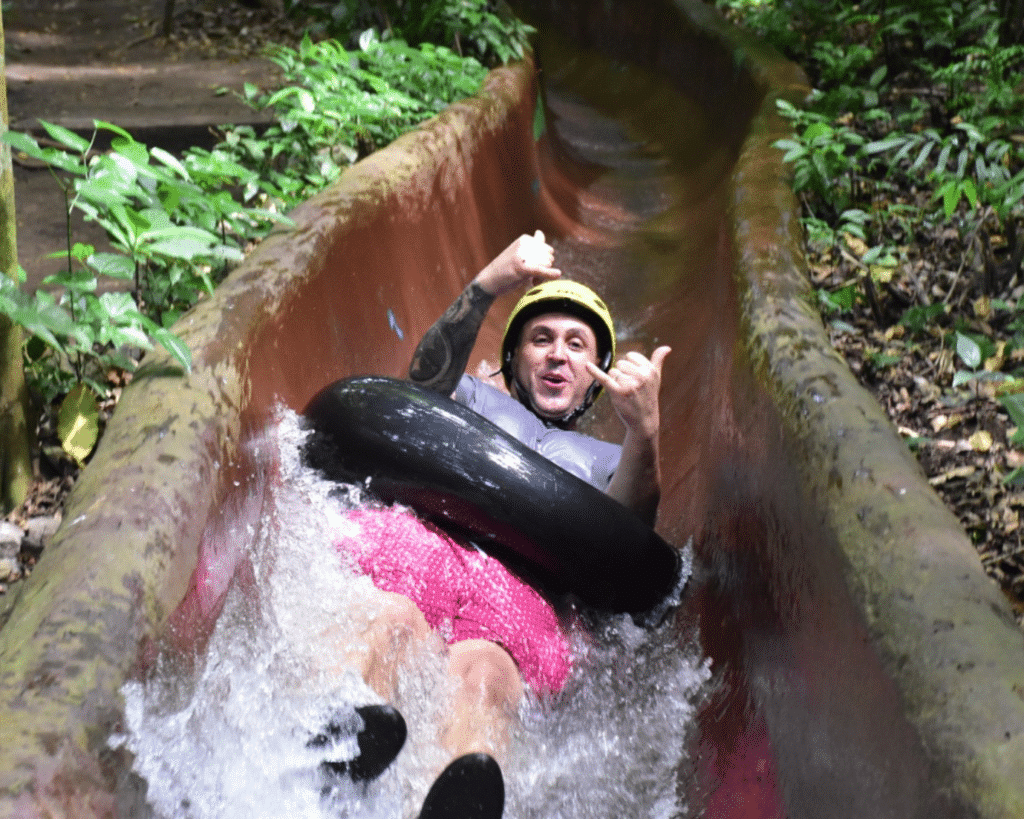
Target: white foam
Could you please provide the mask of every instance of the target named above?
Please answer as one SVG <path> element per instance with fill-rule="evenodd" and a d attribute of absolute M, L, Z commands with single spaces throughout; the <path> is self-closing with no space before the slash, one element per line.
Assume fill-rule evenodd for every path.
<path fill-rule="evenodd" d="M 359 635 L 371 620 L 380 599 L 370 580 L 355 573 L 333 546 L 341 533 L 357 536 L 343 511 L 366 502 L 353 487 L 341 498 L 331 496 L 337 488 L 302 466 L 298 452 L 303 436 L 297 416 L 285 411 L 260 445 L 266 473 L 275 476 L 260 526 L 251 536 L 252 563 L 260 581 L 256 593 L 231 587 L 205 656 L 195 669 L 165 656 L 147 680 L 125 685 L 126 731 L 118 740 L 136 754 L 135 771 L 148 782 L 148 802 L 162 819 L 236 819 L 354 817 L 373 819 L 415 815 L 434 775 L 447 761 L 435 738 L 450 693 L 441 649 L 425 649 L 402 676 L 395 705 L 404 715 L 410 732 L 406 746 L 385 774 L 367 787 L 353 785 L 329 803 L 321 799 L 315 771 L 320 755 L 304 745 L 332 711 L 379 700 L 344 655 L 359 647 Z M 525 698 L 505 773 L 508 819 L 619 819 L 627 817 L 667 818 L 680 813 L 675 779 L 695 696 L 709 674 L 703 663 L 677 645 L 669 627 L 650 632 L 637 628 L 627 616 L 599 620 L 592 635 L 578 636 L 575 669 L 565 690 L 549 701 Z"/>

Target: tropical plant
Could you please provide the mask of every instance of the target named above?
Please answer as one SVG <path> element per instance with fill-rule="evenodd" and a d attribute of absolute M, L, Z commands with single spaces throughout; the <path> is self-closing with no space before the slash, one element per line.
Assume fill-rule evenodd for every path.
<path fill-rule="evenodd" d="M 354 47 L 361 33 L 369 29 L 381 32 L 381 40 L 399 39 L 415 47 L 426 42 L 447 47 L 461 56 L 471 56 L 490 68 L 523 57 L 529 36 L 534 30 L 513 15 L 505 3 L 492 0 L 314 0 L 300 4 L 295 0 L 291 7 L 318 18 L 315 39 L 333 38 L 350 47 Z"/>
<path fill-rule="evenodd" d="M 244 87 L 243 98 L 256 109 L 273 111 L 274 123 L 259 136 L 252 128 L 228 129 L 214 152 L 193 151 L 192 157 L 202 156 L 206 163 L 227 162 L 247 167 L 255 174 L 252 183 L 282 207 L 289 207 L 335 179 L 347 164 L 386 144 L 456 100 L 476 93 L 487 70 L 473 57 L 460 57 L 446 47 L 425 43 L 414 49 L 398 38 L 382 42 L 374 29 L 367 29 L 360 38 L 358 48 L 351 51 L 335 40 L 313 42 L 307 35 L 297 49 L 280 46 L 272 49 L 269 57 L 281 67 L 287 83 L 277 91 L 264 91 L 250 84 Z"/>
<path fill-rule="evenodd" d="M 0 281 L 0 312 L 25 329 L 26 374 L 46 405 L 63 395 L 80 407 L 93 407 L 83 388 L 100 397 L 108 392 L 108 374 L 113 370 L 132 371 L 141 352 L 160 344 L 187 370 L 190 366 L 189 348 L 167 328 L 202 293 L 211 293 L 216 280 L 226 272 L 228 264 L 241 258 L 243 244 L 281 217 L 263 209 L 242 206 L 218 190 L 243 183 L 253 173 L 206 175 L 204 182 L 218 188 L 212 192 L 199 186 L 182 163 L 162 149 L 145 147 L 116 125 L 98 121 L 91 141 L 55 124 L 41 123 L 54 145 L 43 147 L 31 136 L 10 131 L 3 137 L 15 150 L 48 164 L 65 195 L 68 245 L 54 254 L 67 263 L 61 271 L 43 281 L 44 287 L 29 295 L 20 286 L 25 279 Z M 73 240 L 70 225 L 75 208 L 106 230 L 112 249 L 105 253 Z M 110 151 L 99 152 L 93 148 L 100 133 L 113 134 Z"/>
<path fill-rule="evenodd" d="M 250 127 L 227 127 L 214 149 L 191 148 L 180 159 L 159 148 L 144 145 L 114 123 L 98 122 L 89 141 L 58 125 L 42 123 L 51 144 L 43 146 L 32 136 L 10 132 L 3 137 L 16 151 L 48 164 L 66 199 L 67 247 L 55 253 L 67 264 L 32 295 L 24 292 L 21 281 L 0 277 L 0 312 L 25 330 L 24 367 L 35 392 L 46 406 L 63 397 L 58 426 L 65 449 L 80 462 L 88 455 L 96 436 L 96 399 L 108 392 L 110 372 L 133 370 L 141 352 L 161 344 L 186 371 L 190 365 L 188 348 L 170 331 L 175 319 L 213 288 L 250 245 L 275 224 L 289 221 L 280 214 L 336 179 L 344 167 L 477 89 L 487 70 L 475 56 L 462 56 L 446 46 L 422 41 L 414 48 L 398 35 L 408 30 L 420 38 L 431 32 L 462 43 L 475 41 L 474 51 L 506 59 L 522 55 L 528 29 L 513 18 L 499 17 L 484 0 L 429 1 L 375 4 L 376 11 L 408 13 L 405 17 L 384 14 L 390 23 L 382 35 L 372 28 L 362 30 L 352 50 L 335 41 L 314 42 L 308 35 L 297 49 L 274 47 L 270 54 L 287 78 L 284 87 L 268 92 L 247 84 L 243 96 L 253 107 L 273 111 L 275 121 L 261 133 Z M 106 229 L 111 249 L 102 251 L 73 240 L 71 226 L 73 210 Z M 111 138 L 109 150 L 97 150 L 100 135 Z M 461 26 L 473 28 L 464 38 Z"/>

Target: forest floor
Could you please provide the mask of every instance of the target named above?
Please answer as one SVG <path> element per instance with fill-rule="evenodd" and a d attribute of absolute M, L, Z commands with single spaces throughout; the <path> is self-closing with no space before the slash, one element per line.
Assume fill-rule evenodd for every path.
<path fill-rule="evenodd" d="M 993 301 L 1015 303 L 1024 297 L 1024 287 L 1016 274 L 1007 276 L 996 299 L 980 295 L 983 262 L 954 235 L 937 234 L 909 249 L 908 272 L 838 316 L 822 310 L 833 346 L 842 354 L 861 384 L 875 396 L 903 439 L 914 452 L 929 483 L 958 518 L 978 552 L 984 568 L 1008 598 L 1018 622 L 1024 626 L 1024 547 L 1021 524 L 1024 513 L 1024 487 L 1005 480 L 1024 463 L 1022 447 L 1011 440 L 1017 428 L 998 399 L 998 381 L 974 380 L 954 389 L 953 378 L 959 367 L 947 333 L 956 324 L 991 338 L 999 335 L 1014 314 L 992 308 Z M 810 250 L 807 256 L 814 287 L 832 292 L 863 275 L 848 256 Z M 924 329 L 914 333 L 899 321 L 906 307 L 922 301 L 922 295 L 931 304 L 945 303 L 945 312 Z"/>
<path fill-rule="evenodd" d="M 257 115 L 219 87 L 239 88 L 247 81 L 266 87 L 275 80 L 275 66 L 259 55 L 267 42 L 296 44 L 304 27 L 269 10 L 226 0 L 177 0 L 170 37 L 162 34 L 165 0 L 17 0 L 4 15 L 11 128 L 26 131 L 37 117 L 74 125 L 76 111 L 121 125 L 151 144 L 194 141 L 219 124 Z M 875 395 L 902 436 L 914 450 L 928 480 L 959 520 L 975 545 L 986 570 L 1008 596 L 1020 622 L 1024 616 L 1024 544 L 1022 538 L 1024 488 L 1007 485 L 1003 478 L 1024 463 L 1024 452 L 1009 441 L 1014 426 L 987 382 L 951 389 L 955 359 L 939 332 L 910 334 L 897 322 L 904 308 L 922 294 L 928 302 L 945 301 L 948 326 L 958 317 L 985 330 L 1001 319 L 979 297 L 974 264 L 957 238 L 936 232 L 910 250 L 910 273 L 841 317 L 824 315 L 833 342 L 864 386 Z M 62 213 L 63 201 L 42 170 L 15 163 L 19 258 L 36 282 L 53 269 L 45 254 L 62 246 L 65 225 L 51 213 Z M 31 497 L 7 519 L 25 529 L 30 519 L 59 519 L 61 506 L 77 472 L 66 460 L 43 452 Z M 811 251 L 808 260 L 814 287 L 833 290 L 849 282 L 859 273 L 849 258 Z M 1004 297 L 1015 302 L 1024 295 L 1024 288 L 1009 276 Z M 35 545 L 21 554 L 24 571 L 30 571 L 41 547 Z"/>

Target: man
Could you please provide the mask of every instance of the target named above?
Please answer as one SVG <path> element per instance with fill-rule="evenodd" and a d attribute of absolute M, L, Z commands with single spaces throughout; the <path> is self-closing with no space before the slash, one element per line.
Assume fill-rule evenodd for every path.
<path fill-rule="evenodd" d="M 490 306 L 497 297 L 529 282 L 540 287 L 526 294 L 513 311 L 503 339 L 501 370 L 513 398 L 548 428 L 571 430 L 603 387 L 626 428 L 620 456 L 609 483 L 599 487 L 653 524 L 660 495 L 660 472 L 658 460 L 660 374 L 670 347 L 658 347 L 649 359 L 634 351 L 613 365 L 615 341 L 610 315 L 596 294 L 575 282 L 561 282 L 561 271 L 552 267 L 554 252 L 539 230 L 534 236 L 521 235 L 479 273 L 442 317 L 428 330 L 413 356 L 409 379 L 443 394 L 451 394 L 530 446 L 536 442 L 522 439 L 525 434 L 495 403 L 494 397 L 480 394 L 492 389 L 463 373 L 477 335 Z M 585 446 L 579 441 L 576 454 L 585 457 Z M 546 282 L 558 282 L 558 286 L 544 287 Z"/>
<path fill-rule="evenodd" d="M 608 309 L 592 289 L 563 279 L 553 264 L 554 252 L 540 231 L 519 237 L 482 270 L 424 336 L 414 354 L 408 378 L 470 407 L 555 463 L 606 492 L 653 524 L 660 495 L 658 454 L 660 373 L 669 347 L 659 347 L 649 358 L 634 352 L 615 362 L 615 332 Z M 458 815 L 464 819 L 498 819 L 503 809 L 503 784 L 499 765 L 526 682 L 539 691 L 559 691 L 570 671 L 569 646 L 550 603 L 491 557 L 479 556 L 432 532 L 409 533 L 409 517 L 386 513 L 362 516 L 363 544 L 352 547 L 360 565 L 383 593 L 382 611 L 364 636 L 369 650 L 362 663 L 363 678 L 387 700 L 395 695 L 397 669 L 414 646 L 431 637 L 440 622 L 447 635 L 449 676 L 455 681 L 455 699 L 439 738 L 453 759 L 428 793 L 420 817 L 426 819 Z M 509 395 L 463 373 L 482 322 L 496 297 L 525 285 L 532 285 L 510 315 L 502 345 L 501 369 Z M 626 428 L 622 446 L 606 443 L 574 431 L 574 426 L 603 389 Z M 361 710 L 366 726 L 359 741 L 360 751 L 373 753 L 368 738 L 396 715 L 371 706 Z M 446 586 L 459 584 L 458 604 L 447 611 Z M 369 766 L 378 772 L 390 759 Z"/>

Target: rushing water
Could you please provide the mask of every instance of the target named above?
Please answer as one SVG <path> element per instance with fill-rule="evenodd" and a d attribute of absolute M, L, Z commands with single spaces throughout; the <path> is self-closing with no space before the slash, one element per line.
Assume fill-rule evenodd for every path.
<path fill-rule="evenodd" d="M 367 819 L 415 817 L 430 782 L 447 760 L 435 739 L 449 697 L 442 650 L 427 646 L 402 673 L 396 705 L 410 729 L 406 745 L 388 772 L 368 786 L 352 785 L 330 802 L 321 799 L 316 770 L 320 757 L 304 744 L 331 713 L 348 714 L 355 725 L 354 706 L 380 701 L 338 649 L 355 646 L 377 608 L 376 590 L 367 579 L 354 573 L 333 547 L 341 531 L 355 532 L 344 511 L 364 502 L 355 488 L 339 499 L 336 488 L 302 466 L 298 454 L 302 433 L 295 415 L 285 412 L 264 443 L 278 476 L 259 530 L 251 534 L 250 555 L 259 581 L 257 592 L 232 587 L 203 659 L 195 666 L 163 656 L 146 680 L 125 685 L 126 731 L 119 739 L 136 755 L 135 770 L 148 784 L 148 800 L 157 818 L 232 819 L 358 817 Z M 505 771 L 508 818 L 582 819 L 665 818 L 680 814 L 675 777 L 696 695 L 709 674 L 694 652 L 682 650 L 668 627 L 644 632 L 624 616 L 598 619 L 591 633 L 575 635 L 576 659 L 569 685 L 553 699 L 524 698 Z"/>

